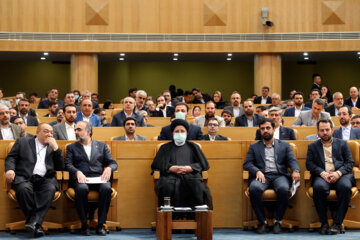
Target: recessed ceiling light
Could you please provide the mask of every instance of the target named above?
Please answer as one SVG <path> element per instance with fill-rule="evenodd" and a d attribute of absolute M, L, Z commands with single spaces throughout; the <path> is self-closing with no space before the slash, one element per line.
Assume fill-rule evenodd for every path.
<path fill-rule="evenodd" d="M 230 57 L 232 56 L 232 53 L 228 53 L 227 56 Z"/>
<path fill-rule="evenodd" d="M 45 57 L 41 57 L 41 60 L 46 60 L 46 58 Z"/>
<path fill-rule="evenodd" d="M 178 61 L 178 58 L 173 58 L 174 61 Z"/>
<path fill-rule="evenodd" d="M 304 57 L 304 60 L 309 60 L 309 57 Z"/>
<path fill-rule="evenodd" d="M 125 53 L 120 53 L 120 56 L 125 56 Z"/>
<path fill-rule="evenodd" d="M 225 59 L 228 61 L 229 61 L 233 60 L 230 58 Z"/>
<path fill-rule="evenodd" d="M 358 55 L 360 55 L 360 52 L 357 52 Z"/>
<path fill-rule="evenodd" d="M 180 55 L 178 53 L 174 53 L 174 54 L 172 55 L 176 57 Z"/>
<path fill-rule="evenodd" d="M 304 56 L 308 56 L 308 53 L 306 52 L 303 53 Z"/>
<path fill-rule="evenodd" d="M 120 61 L 124 61 L 126 59 L 124 58 L 119 58 Z"/>
<path fill-rule="evenodd" d="M 44 56 L 48 56 L 50 54 L 48 52 L 44 52 L 43 54 Z"/>

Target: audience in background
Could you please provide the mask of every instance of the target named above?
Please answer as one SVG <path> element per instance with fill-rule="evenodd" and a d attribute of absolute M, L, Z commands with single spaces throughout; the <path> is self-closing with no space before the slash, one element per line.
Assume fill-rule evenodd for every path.
<path fill-rule="evenodd" d="M 198 106 L 194 106 L 192 110 L 192 115 L 193 117 L 197 117 L 201 115 L 201 107 L 197 105 Z"/>
<path fill-rule="evenodd" d="M 221 117 L 224 119 L 225 123 L 225 127 L 234 127 L 233 123 L 231 123 L 232 119 L 232 114 L 231 112 L 227 110 L 223 110 L 221 114 Z"/>
<path fill-rule="evenodd" d="M 124 126 L 125 134 L 122 136 L 117 137 L 113 138 L 113 140 L 118 141 L 146 141 L 146 137 L 138 135 L 135 134 L 136 128 L 136 119 L 131 117 L 127 117 L 124 121 Z"/>
<path fill-rule="evenodd" d="M 353 117 L 351 119 L 351 124 L 353 128 L 360 128 L 360 115 L 353 115 Z"/>
<path fill-rule="evenodd" d="M 262 89 L 262 95 L 260 96 L 255 97 L 254 102 L 254 104 L 271 104 L 272 102 L 272 100 L 270 96 L 268 96 L 269 94 L 270 88 L 266 86 L 265 85 Z"/>
<path fill-rule="evenodd" d="M 205 115 L 202 115 L 195 118 L 194 125 L 201 127 L 207 126 L 209 119 L 214 118 L 214 117 L 218 120 L 220 128 L 221 127 L 225 127 L 225 123 L 223 119 L 219 116 L 217 116 L 215 115 L 216 111 L 214 102 L 210 101 L 208 101 L 205 105 Z"/>
<path fill-rule="evenodd" d="M 262 118 L 264 118 L 262 115 L 254 114 L 254 110 L 252 101 L 248 100 L 246 101 L 244 101 L 244 114 L 240 116 L 235 119 L 235 126 L 238 127 L 254 127 L 258 126 L 259 123 Z"/>
<path fill-rule="evenodd" d="M 357 88 L 358 87 L 351 87 L 349 93 L 350 96 L 345 100 L 345 104 L 353 108 L 353 110 L 358 109 L 360 108 L 360 103 L 359 92 Z"/>
<path fill-rule="evenodd" d="M 209 141 L 219 141 L 228 140 L 228 138 L 217 134 L 219 130 L 219 123 L 217 119 L 215 118 L 211 118 L 208 123 L 207 126 L 208 134 L 204 135 L 204 140 Z"/>
<path fill-rule="evenodd" d="M 337 116 L 338 114 L 339 109 L 343 106 L 344 102 L 343 96 L 342 93 L 338 92 L 335 92 L 333 95 L 333 97 L 334 103 L 325 108 L 325 111 L 329 113 L 332 116 Z"/>
<path fill-rule="evenodd" d="M 226 103 L 227 102 L 223 101 L 222 95 L 220 91 L 215 91 L 213 95 L 212 99 L 214 102 L 216 106 L 216 109 L 224 109 L 225 105 L 226 107 Z"/>
<path fill-rule="evenodd" d="M 231 106 L 228 106 L 224 107 L 224 110 L 228 110 L 228 111 L 232 112 L 232 113 L 235 118 L 244 114 L 244 111 L 242 106 L 241 105 L 241 95 L 236 91 L 234 91 L 231 95 L 230 100 Z"/>

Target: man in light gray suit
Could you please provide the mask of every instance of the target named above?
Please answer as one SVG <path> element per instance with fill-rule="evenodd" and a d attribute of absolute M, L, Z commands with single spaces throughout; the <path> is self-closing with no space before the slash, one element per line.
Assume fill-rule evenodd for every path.
<path fill-rule="evenodd" d="M 230 100 L 231 104 L 231 106 L 228 106 L 224 107 L 224 110 L 227 110 L 233 113 L 234 118 L 238 117 L 244 114 L 244 110 L 242 106 L 241 105 L 241 95 L 236 91 L 234 91 L 231 96 Z"/>
<path fill-rule="evenodd" d="M 354 129 L 350 123 L 350 119 L 352 118 L 352 111 L 350 107 L 346 105 L 340 107 L 338 111 L 339 123 L 340 121 L 341 127 L 333 131 L 333 137 L 338 138 L 344 140 L 359 140 L 360 138 L 360 129 L 355 128 Z"/>
<path fill-rule="evenodd" d="M 25 136 L 25 134 L 21 127 L 18 126 L 14 124 L 10 123 L 10 115 L 9 108 L 5 105 L 4 104 L 0 104 L 0 140 L 16 140 L 20 138 Z"/>
<path fill-rule="evenodd" d="M 201 127 L 207 126 L 209 121 L 211 118 L 215 118 L 217 119 L 219 123 L 219 127 L 225 127 L 225 122 L 223 118 L 219 116 L 216 116 L 215 113 L 216 112 L 215 103 L 212 101 L 208 101 L 205 105 L 205 115 L 199 116 L 195 118 L 194 125 Z"/>
<path fill-rule="evenodd" d="M 135 134 L 136 128 L 137 123 L 135 118 L 131 117 L 127 117 L 124 121 L 124 125 L 125 135 L 114 138 L 113 139 L 113 140 L 122 141 L 146 141 L 146 137 L 138 135 Z"/>
<path fill-rule="evenodd" d="M 312 110 L 306 111 L 302 111 L 292 125 L 293 126 L 316 126 L 318 120 L 323 119 L 327 119 L 331 120 L 330 114 L 326 112 L 322 111 L 324 110 L 325 103 L 322 99 L 318 98 L 313 101 L 312 108 Z"/>
<path fill-rule="evenodd" d="M 53 126 L 53 135 L 56 140 L 76 140 L 75 129 L 76 108 L 76 104 L 66 104 L 63 109 L 65 118 L 65 122 Z"/>

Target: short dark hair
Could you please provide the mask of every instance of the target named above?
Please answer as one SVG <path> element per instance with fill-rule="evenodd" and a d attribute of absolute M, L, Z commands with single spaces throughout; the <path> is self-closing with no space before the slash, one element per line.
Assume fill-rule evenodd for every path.
<path fill-rule="evenodd" d="M 223 110 L 221 113 L 221 116 L 223 116 L 223 114 L 228 114 L 232 116 L 230 117 L 233 117 L 233 113 L 231 111 L 227 110 Z"/>
<path fill-rule="evenodd" d="M 76 110 L 76 105 L 74 104 L 66 104 L 63 108 L 63 112 L 65 113 L 66 112 L 66 108 L 69 107 L 74 107 Z"/>
<path fill-rule="evenodd" d="M 184 94 L 184 96 L 192 95 L 192 92 L 191 92 L 187 90 L 186 90 Z"/>
<path fill-rule="evenodd" d="M 38 94 L 34 92 L 29 94 L 29 98 L 33 96 L 38 97 Z"/>
<path fill-rule="evenodd" d="M 132 91 L 137 91 L 137 88 L 130 88 L 128 92 L 130 96 L 130 93 L 134 92 Z"/>
<path fill-rule="evenodd" d="M 29 100 L 26 98 L 21 98 L 19 101 L 19 103 L 23 101 L 24 102 L 28 102 L 30 104 Z"/>
<path fill-rule="evenodd" d="M 98 108 L 94 109 L 93 113 L 97 115 L 102 111 L 106 111 L 105 110 L 104 108 Z"/>
<path fill-rule="evenodd" d="M 333 124 L 331 120 L 329 119 L 320 119 L 319 121 L 318 119 L 317 126 L 317 130 L 319 130 L 319 127 L 320 123 L 329 123 L 331 128 L 333 128 Z"/>
<path fill-rule="evenodd" d="M 262 110 L 260 111 L 265 111 L 266 109 L 266 107 L 262 105 L 258 106 L 257 105 L 256 109 L 260 108 Z"/>
<path fill-rule="evenodd" d="M 353 115 L 351 119 L 352 120 L 359 118 L 360 118 L 360 115 Z"/>
<path fill-rule="evenodd" d="M 348 114 L 351 115 L 352 115 L 352 111 L 350 107 L 348 105 L 344 105 L 340 107 L 339 110 L 342 108 L 346 108 L 348 110 Z"/>
<path fill-rule="evenodd" d="M 268 122 L 271 124 L 272 128 L 275 128 L 275 122 L 269 118 L 262 118 L 259 123 L 259 129 L 261 126 L 262 125 Z"/>
<path fill-rule="evenodd" d="M 135 126 L 137 126 L 137 122 L 135 118 L 131 117 L 128 117 L 124 120 L 123 125 L 124 127 L 126 124 L 126 122 L 131 121 L 131 120 L 135 122 Z"/>
<path fill-rule="evenodd" d="M 70 94 L 74 94 L 74 93 L 76 90 L 74 92 L 72 91 L 67 91 L 64 95 L 64 99 L 66 96 L 66 95 Z M 79 94 L 80 94 L 80 93 L 79 92 Z"/>
<path fill-rule="evenodd" d="M 316 77 L 320 77 L 322 76 L 318 73 L 314 73 L 312 76 L 313 81 Z"/>
<path fill-rule="evenodd" d="M 202 91 L 198 88 L 193 88 L 191 92 L 195 91 L 200 92 Z"/>
<path fill-rule="evenodd" d="M 216 121 L 219 125 L 219 120 L 217 118 L 213 117 L 209 119 L 208 122 L 212 121 Z"/>
<path fill-rule="evenodd" d="M 263 86 L 262 89 L 267 89 L 269 92 L 270 88 L 267 86 Z"/>
<path fill-rule="evenodd" d="M 75 93 L 73 94 L 78 93 L 80 96 L 81 94 L 79 90 L 74 90 L 73 93 Z"/>
<path fill-rule="evenodd" d="M 99 94 L 97 93 L 92 93 L 91 96 L 92 96 L 96 95 L 98 98 Z"/>
<path fill-rule="evenodd" d="M 318 89 L 315 88 L 311 90 L 311 93 L 315 91 L 317 91 L 321 97 L 321 91 Z"/>
<path fill-rule="evenodd" d="M 175 104 L 175 110 L 177 106 L 186 106 L 187 112 L 189 111 L 189 107 L 186 103 L 182 102 L 179 102 Z"/>
<path fill-rule="evenodd" d="M 207 105 L 211 103 L 214 104 L 215 107 L 216 105 L 211 99 L 209 102 L 208 100 L 205 104 L 205 109 Z"/>
<path fill-rule="evenodd" d="M 54 105 L 59 104 L 55 101 L 50 101 L 48 107 L 49 108 L 53 106 Z"/>
<path fill-rule="evenodd" d="M 304 96 L 303 92 L 298 91 L 294 93 L 292 99 L 294 99 L 296 95 L 301 95 L 303 97 Z"/>
<path fill-rule="evenodd" d="M 18 116 L 14 116 L 10 118 L 10 122 L 13 123 L 14 123 L 15 120 L 21 118 L 19 119 L 24 119 L 22 117 Z M 25 122 L 25 121 L 24 120 L 24 122 Z"/>

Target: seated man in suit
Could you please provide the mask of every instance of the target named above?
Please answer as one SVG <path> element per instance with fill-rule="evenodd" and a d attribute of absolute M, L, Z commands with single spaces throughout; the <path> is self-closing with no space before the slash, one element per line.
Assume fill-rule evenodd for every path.
<path fill-rule="evenodd" d="M 124 107 L 122 111 L 114 115 L 113 118 L 111 125 L 112 126 L 123 126 L 124 124 L 123 125 L 124 120 L 128 117 L 132 117 L 136 119 L 137 123 L 137 126 L 142 127 L 144 127 L 145 126 L 144 119 L 139 115 L 133 112 L 133 111 L 135 107 L 135 102 L 134 98 L 130 97 L 126 97 L 123 101 Z"/>
<path fill-rule="evenodd" d="M 270 119 L 262 119 L 259 124 L 262 140 L 252 144 L 249 149 L 243 166 L 244 170 L 249 171 L 250 175 L 249 186 L 250 200 L 256 215 L 259 222 L 257 232 L 261 234 L 267 232 L 267 224 L 264 209 L 264 204 L 262 195 L 265 190 L 271 186 L 275 191 L 277 195 L 276 218 L 273 230 L 274 233 L 281 233 L 281 222 L 287 208 L 289 197 L 289 192 L 291 184 L 291 179 L 296 182 L 300 181 L 300 168 L 294 155 L 289 143 L 275 139 L 274 134 L 275 123 Z M 292 173 L 291 178 L 287 168 L 290 168 Z"/>
<path fill-rule="evenodd" d="M 146 141 L 146 137 L 138 135 L 135 134 L 136 128 L 136 119 L 132 118 L 133 117 L 129 117 L 125 119 L 124 123 L 124 127 L 125 133 L 123 136 L 118 136 L 120 137 L 113 138 L 113 140 L 124 141 Z"/>
<path fill-rule="evenodd" d="M 158 196 L 158 202 L 159 206 L 163 205 L 164 197 L 171 197 L 171 205 L 177 207 L 193 207 L 199 205 L 207 204 L 210 209 L 212 209 L 212 199 L 209 188 L 204 184 L 202 176 L 202 172 L 209 169 L 209 165 L 207 160 L 200 148 L 194 143 L 187 141 L 187 132 L 189 128 L 189 124 L 184 119 L 175 119 L 171 124 L 171 130 L 174 140 L 161 146 L 151 166 L 152 171 L 160 171 L 160 179 L 156 182 L 155 191 Z"/>
<path fill-rule="evenodd" d="M 281 109 L 286 107 L 286 104 L 284 107 L 281 103 L 281 98 L 280 94 L 276 93 L 273 93 L 271 99 L 272 99 L 271 106 L 270 104 L 267 108 L 269 109 L 273 107 L 277 107 Z"/>
<path fill-rule="evenodd" d="M 259 122 L 259 121 L 264 117 L 257 114 L 254 114 L 254 110 L 252 101 L 246 100 L 248 101 L 244 101 L 244 114 L 240 116 L 235 119 L 235 126 L 238 127 L 253 127 L 258 126 Z"/>
<path fill-rule="evenodd" d="M 29 113 L 30 107 L 30 102 L 25 98 L 21 98 L 19 102 L 17 108 L 18 106 L 19 116 L 23 118 L 25 122 L 28 126 L 38 126 L 38 122 L 37 117 L 33 116 L 32 117 Z"/>
<path fill-rule="evenodd" d="M 113 158 L 106 144 L 92 139 L 92 127 L 89 122 L 81 121 L 76 124 L 75 130 L 76 136 L 78 141 L 67 146 L 65 164 L 67 170 L 69 171 L 75 191 L 75 203 L 82 225 L 82 234 L 89 236 L 91 233 L 87 223 L 88 199 L 89 190 L 95 190 L 99 192 L 98 211 L 98 225 L 96 233 L 100 235 L 107 235 L 103 225 L 106 223 L 106 219 L 110 204 L 112 191 L 110 179 L 113 171 L 115 171 L 118 166 L 116 162 Z M 103 183 L 97 184 L 87 184 L 87 177 L 101 177 Z"/>
<path fill-rule="evenodd" d="M 303 93 L 301 92 L 297 92 L 293 95 L 292 99 L 295 105 L 296 106 L 286 109 L 283 115 L 285 117 L 298 117 L 301 111 L 310 110 L 312 109 L 302 106 L 303 104 Z"/>
<path fill-rule="evenodd" d="M 155 111 L 154 111 L 152 116 L 155 117 L 169 117 L 173 115 L 174 113 L 174 107 L 167 105 L 166 104 L 165 97 L 162 95 L 161 95 L 156 98 L 157 104 Z"/>
<path fill-rule="evenodd" d="M 26 133 L 26 130 L 27 126 L 23 119 L 24 118 L 22 118 L 18 116 L 13 116 L 12 118 L 11 116 L 10 122 L 20 127 L 23 131 L 25 135 L 23 136 L 28 137 L 34 137 L 34 135 L 32 134 Z"/>
<path fill-rule="evenodd" d="M 98 116 L 99 116 L 101 122 L 101 126 L 104 127 L 110 127 L 111 125 L 111 124 L 107 122 L 107 117 L 106 112 L 104 108 L 98 108 L 94 110 L 93 113 L 97 115 Z"/>
<path fill-rule="evenodd" d="M 90 123 L 95 127 L 101 127 L 101 122 L 100 117 L 93 113 L 92 114 L 93 107 L 92 103 L 90 99 L 86 99 L 81 101 L 80 106 L 81 111 L 79 112 L 77 112 L 77 117 L 76 115 L 75 123 L 79 122 L 80 121 L 85 121 Z"/>
<path fill-rule="evenodd" d="M 306 111 L 302 111 L 292 125 L 293 126 L 316 126 L 318 120 L 323 119 L 327 119 L 331 120 L 330 114 L 326 112 L 322 111 L 324 110 L 325 103 L 322 99 L 318 98 L 317 97 L 312 105 L 312 110 Z"/>
<path fill-rule="evenodd" d="M 56 117 L 56 111 L 58 107 L 58 103 L 54 101 L 50 101 L 52 102 L 49 102 L 48 108 L 49 112 L 48 114 L 44 115 L 44 117 Z"/>
<path fill-rule="evenodd" d="M 63 109 L 65 118 L 65 122 L 58 124 L 54 126 L 54 138 L 57 140 L 76 140 L 75 131 L 75 127 L 76 109 L 76 105 L 74 104 L 68 104 L 63 107 Z"/>
<path fill-rule="evenodd" d="M 41 225 L 50 206 L 54 197 L 55 191 L 59 190 L 59 186 L 55 176 L 57 170 L 61 171 L 63 168 L 63 159 L 61 150 L 52 136 L 53 130 L 51 126 L 45 123 L 43 123 L 38 126 L 36 133 L 36 137 L 31 137 L 21 138 L 17 140 L 5 160 L 5 168 L 6 178 L 16 192 L 16 197 L 26 219 L 25 229 L 31 233 L 32 237 L 40 237 L 45 235 Z"/>
<path fill-rule="evenodd" d="M 296 140 L 295 134 L 293 129 L 280 126 L 282 125 L 282 122 L 281 109 L 274 107 L 270 109 L 269 110 L 269 118 L 275 123 L 274 132 L 274 137 L 275 139 L 286 140 Z M 259 128 L 256 133 L 256 139 L 254 140 L 261 140 L 261 132 Z"/>
<path fill-rule="evenodd" d="M 78 104 L 79 102 L 81 107 L 81 102 L 84 100 L 90 100 L 92 104 L 92 108 L 95 109 L 100 107 L 98 103 L 98 102 L 91 100 L 91 97 L 92 93 L 88 90 L 84 90 L 82 93 L 81 97 L 78 99 L 80 99 L 80 103 L 78 100 Z"/>
<path fill-rule="evenodd" d="M 340 124 L 341 124 L 340 128 L 336 129 L 333 133 L 333 137 L 345 140 L 359 140 L 360 138 L 360 129 L 355 128 L 354 129 L 350 123 L 350 119 L 352 118 L 352 111 L 350 107 L 346 105 L 345 105 L 341 107 L 340 108 L 338 114 Z"/>
<path fill-rule="evenodd" d="M 231 112 L 227 110 L 223 110 L 221 113 L 221 117 L 223 118 L 225 123 L 225 127 L 234 127 L 233 123 L 231 123 L 232 119 L 232 112 Z"/>
<path fill-rule="evenodd" d="M 163 90 L 163 94 L 165 101 L 166 105 L 171 107 L 175 107 L 175 106 L 178 101 L 176 98 L 173 98 L 172 100 L 172 96 L 170 91 L 169 90 L 165 90 L 164 92 Z"/>
<path fill-rule="evenodd" d="M 186 103 L 180 102 L 178 102 L 175 106 L 175 118 L 177 119 L 181 119 L 186 120 L 187 117 L 189 113 L 189 107 Z M 200 127 L 197 126 L 192 124 L 189 124 L 189 128 L 187 132 L 187 140 L 203 140 L 203 134 Z M 167 125 L 161 129 L 160 135 L 158 136 L 158 140 L 173 140 L 173 135 L 171 131 L 171 125 Z"/>
<path fill-rule="evenodd" d="M 353 128 L 360 128 L 360 115 L 353 115 L 353 117 L 351 119 L 351 124 Z"/>
<path fill-rule="evenodd" d="M 216 118 L 213 118 L 209 119 L 209 122 L 207 126 L 208 134 L 204 136 L 204 140 L 211 141 L 228 140 L 227 137 L 222 136 L 217 134 L 219 130 L 219 123 L 217 119 Z"/>
<path fill-rule="evenodd" d="M 232 113 L 235 118 L 244 114 L 244 110 L 242 106 L 241 105 L 241 96 L 238 91 L 234 91 L 231 96 L 230 100 L 231 104 L 231 106 L 228 106 L 224 107 L 224 110 L 228 110 L 228 111 L 232 112 Z"/>
<path fill-rule="evenodd" d="M 254 104 L 271 104 L 272 102 L 272 100 L 270 96 L 269 95 L 269 87 L 265 86 L 262 89 L 262 96 L 259 96 L 255 97 L 254 102 Z"/>
<path fill-rule="evenodd" d="M 311 95 L 311 101 L 305 103 L 305 107 L 310 108 L 312 108 L 313 101 L 318 98 L 321 98 L 321 91 L 318 89 L 312 89 L 311 92 L 310 97 Z M 325 104 L 326 106 L 326 103 Z"/>
<path fill-rule="evenodd" d="M 329 113 L 332 116 L 338 116 L 339 109 L 343 106 L 344 102 L 343 96 L 341 92 L 335 92 L 333 95 L 333 102 L 335 103 L 325 108 L 325 111 Z"/>
<path fill-rule="evenodd" d="M 306 166 L 311 173 L 312 177 L 313 193 L 313 199 L 315 207 L 320 219 L 321 224 L 320 234 L 335 234 L 340 233 L 341 226 L 346 214 L 351 198 L 351 187 L 355 185 L 355 181 L 352 172 L 352 170 L 354 163 L 350 149 L 346 141 L 332 137 L 333 125 L 330 120 L 324 119 L 326 120 L 318 120 L 317 127 L 318 135 L 320 139 L 310 144 L 309 144 L 307 153 Z M 333 226 L 329 229 L 327 214 L 327 207 L 326 199 L 330 192 L 330 189 L 335 189 L 338 200 L 334 220 Z"/>
<path fill-rule="evenodd" d="M 211 96 L 210 95 L 206 93 L 202 93 L 200 89 L 198 88 L 194 88 L 192 89 L 192 93 L 194 97 L 194 98 L 192 102 L 194 104 L 204 104 L 209 101 L 211 100 Z"/>
<path fill-rule="evenodd" d="M 357 87 L 351 87 L 349 93 L 350 96 L 345 100 L 345 104 L 351 107 L 352 107 L 353 110 L 358 109 L 360 108 L 360 103 L 359 92 Z"/>
<path fill-rule="evenodd" d="M 58 89 L 54 88 L 52 88 L 49 93 L 48 95 L 48 99 L 43 100 L 39 102 L 38 109 L 47 109 L 50 101 L 54 101 L 58 103 L 58 107 L 62 107 L 64 106 L 64 102 L 63 101 L 58 99 L 58 94 L 59 96 Z"/>
<path fill-rule="evenodd" d="M 201 127 L 207 126 L 209 119 L 214 118 L 214 117 L 218 120 L 220 127 L 225 127 L 225 123 L 222 117 L 215 115 L 216 111 L 215 104 L 213 101 L 208 101 L 205 105 L 205 115 L 199 116 L 195 118 L 194 125 Z"/>
<path fill-rule="evenodd" d="M 135 103 L 136 103 L 135 105 L 134 112 L 140 115 L 139 112 L 142 111 L 148 111 L 148 107 L 145 103 L 147 97 L 147 93 L 143 90 L 139 90 L 136 92 Z"/>
<path fill-rule="evenodd" d="M 64 117 L 64 115 L 63 108 L 58 108 L 56 111 L 56 120 L 51 122 L 49 122 L 49 126 L 50 125 L 53 127 L 58 124 L 62 123 L 62 121 Z"/>
<path fill-rule="evenodd" d="M 25 134 L 21 127 L 20 127 L 15 124 L 10 123 L 10 114 L 9 109 L 6 105 L 2 104 L 0 104 L 0 140 L 16 140 L 21 137 L 25 137 Z"/>
<path fill-rule="evenodd" d="M 143 110 L 141 110 L 140 112 L 139 110 L 139 115 L 143 117 L 145 125 L 144 127 L 156 127 L 153 125 L 149 124 L 149 113 L 147 111 Z"/>

